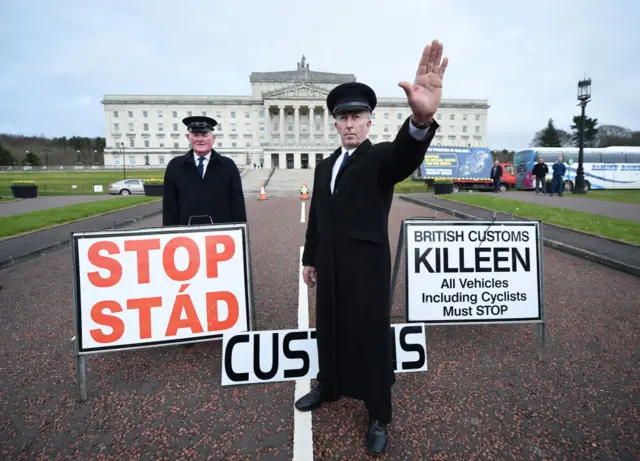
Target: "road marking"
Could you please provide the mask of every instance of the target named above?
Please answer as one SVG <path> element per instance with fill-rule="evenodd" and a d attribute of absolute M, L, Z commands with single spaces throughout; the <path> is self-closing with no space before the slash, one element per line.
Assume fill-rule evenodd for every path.
<path fill-rule="evenodd" d="M 301 412 L 294 408 L 294 430 L 293 453 L 293 461 L 313 461 L 312 412 Z M 299 283 L 298 316 L 298 329 L 307 329 L 309 325 L 308 290 L 303 278 L 302 258 L 304 246 L 300 247 Z M 295 383 L 295 401 L 310 391 L 310 380 L 297 380 Z"/>
<path fill-rule="evenodd" d="M 304 223 L 305 221 L 305 217 L 306 213 L 305 212 L 305 201 L 301 202 L 301 223 Z"/>

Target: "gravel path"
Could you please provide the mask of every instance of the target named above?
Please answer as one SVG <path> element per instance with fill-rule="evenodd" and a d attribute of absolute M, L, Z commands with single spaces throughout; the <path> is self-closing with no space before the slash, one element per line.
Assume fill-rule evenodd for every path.
<path fill-rule="evenodd" d="M 22 214 L 34 211 L 55 208 L 63 206 L 109 199 L 121 196 L 113 195 L 98 195 L 94 196 L 62 196 L 38 197 L 31 199 L 24 199 L 7 202 L 6 203 L 0 202 L 0 217 Z"/>
<path fill-rule="evenodd" d="M 537 343 L 532 326 L 459 326 L 427 328 L 429 372 L 417 374 L 400 374 L 394 392 L 394 423 L 390 428 L 389 460 L 422 459 L 637 459 L 640 454 L 637 428 L 640 405 L 637 301 L 640 295 L 639 279 L 545 248 L 546 301 L 548 322 L 547 362 L 537 361 Z M 293 451 L 294 383 L 283 383 L 225 388 L 220 387 L 220 342 L 199 344 L 191 348 L 171 347 L 93 355 L 87 358 L 88 400 L 80 404 L 75 379 L 70 250 L 64 249 L 0 271 L 0 305 L 0 457 L 4 460 L 31 459 L 115 460 L 134 459 L 291 460 Z M 256 303 L 259 329 L 295 328 L 297 324 L 298 260 L 306 224 L 300 222 L 300 200 L 282 197 L 266 201 L 248 200 Z M 365 411 L 361 403 L 344 398 L 313 413 L 313 459 L 364 459 Z M 400 218 L 430 215 L 430 210 L 396 199 L 391 213 L 391 243 L 394 248 Z M 393 311 L 400 315 L 404 285 L 401 276 Z M 314 291 L 310 292 L 310 320 L 315 317 Z M 157 225 L 160 218 L 152 218 L 146 225 Z"/>

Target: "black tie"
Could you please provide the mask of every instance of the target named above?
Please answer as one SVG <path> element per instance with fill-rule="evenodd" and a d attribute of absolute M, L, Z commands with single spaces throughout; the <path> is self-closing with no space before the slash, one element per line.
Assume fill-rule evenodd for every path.
<path fill-rule="evenodd" d="M 199 164 L 198 163 L 198 168 L 201 178 L 203 177 L 204 168 L 203 163 L 203 162 L 205 159 L 205 157 L 203 156 L 198 158 Z"/>

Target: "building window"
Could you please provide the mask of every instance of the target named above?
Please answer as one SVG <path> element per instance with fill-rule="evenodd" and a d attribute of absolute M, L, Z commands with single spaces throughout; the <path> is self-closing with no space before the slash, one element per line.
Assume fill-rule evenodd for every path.
<path fill-rule="evenodd" d="M 218 142 L 217 147 L 221 148 L 223 147 L 223 143 L 222 142 Z"/>
<path fill-rule="evenodd" d="M 162 165 L 164 164 L 164 156 L 160 155 L 158 158 L 159 164 Z"/>
<path fill-rule="evenodd" d="M 164 148 L 164 143 L 159 143 L 159 147 L 162 148 Z"/>
<path fill-rule="evenodd" d="M 144 146 L 148 148 L 149 146 L 150 148 L 149 144 L 149 141 L 147 140 L 144 141 Z"/>
<path fill-rule="evenodd" d="M 144 131 L 149 131 L 148 123 L 144 123 L 143 128 Z"/>
<path fill-rule="evenodd" d="M 246 111 L 245 113 L 245 117 L 246 119 L 250 119 L 251 115 L 249 111 Z"/>
<path fill-rule="evenodd" d="M 464 114 L 463 115 L 463 120 L 467 120 L 468 115 L 466 113 Z"/>
<path fill-rule="evenodd" d="M 480 133 L 480 128 L 479 126 L 475 126 L 475 132 L 476 134 Z"/>
<path fill-rule="evenodd" d="M 129 156 L 129 161 L 130 165 L 135 165 L 135 156 Z"/>
<path fill-rule="evenodd" d="M 134 131 L 134 123 L 129 123 L 129 131 Z"/>
<path fill-rule="evenodd" d="M 172 116 L 173 118 L 177 118 L 177 111 L 172 111 Z"/>
<path fill-rule="evenodd" d="M 157 114 L 158 118 L 163 118 L 163 111 L 159 110 L 158 112 L 157 110 Z"/>
<path fill-rule="evenodd" d="M 148 117 L 148 111 L 144 110 L 146 111 L 143 111 L 143 117 L 146 118 Z"/>
<path fill-rule="evenodd" d="M 187 111 L 187 116 L 190 117 L 192 116 L 192 111 Z"/>
<path fill-rule="evenodd" d="M 455 114 L 451 113 L 453 114 L 450 114 L 450 120 L 455 120 Z"/>
<path fill-rule="evenodd" d="M 398 120 L 402 119 L 402 113 L 398 113 L 397 116 L 397 118 Z"/>
<path fill-rule="evenodd" d="M 206 111 L 202 111 L 201 114 L 203 116 L 207 116 L 207 112 Z"/>
<path fill-rule="evenodd" d="M 389 116 L 389 113 L 386 113 L 385 111 L 384 115 L 384 119 L 387 120 L 388 120 Z"/>
<path fill-rule="evenodd" d="M 463 133 L 466 133 L 467 131 L 467 126 L 463 126 L 462 129 Z"/>
<path fill-rule="evenodd" d="M 174 142 L 174 148 L 177 149 L 179 148 L 179 144 L 178 142 Z"/>
<path fill-rule="evenodd" d="M 128 116 L 129 118 L 133 118 L 133 111 L 128 111 Z"/>
<path fill-rule="evenodd" d="M 232 147 L 234 147 L 235 148 L 237 143 L 236 142 L 232 142 Z"/>
<path fill-rule="evenodd" d="M 235 111 L 231 111 L 230 114 L 231 118 L 235 118 Z"/>
<path fill-rule="evenodd" d="M 179 124 L 175 123 L 173 125 L 173 131 L 176 132 L 178 131 L 178 125 Z"/>
<path fill-rule="evenodd" d="M 119 125 L 120 124 L 116 123 L 114 125 L 114 131 L 118 132 L 119 130 Z"/>
<path fill-rule="evenodd" d="M 158 125 L 158 131 L 163 131 L 163 125 L 164 124 L 160 123 Z"/>
<path fill-rule="evenodd" d="M 455 125 L 450 125 L 450 132 L 453 132 L 451 133 L 455 132 Z"/>
<path fill-rule="evenodd" d="M 130 148 L 134 148 L 135 146 L 135 142 L 133 138 L 130 138 L 129 140 Z"/>
<path fill-rule="evenodd" d="M 479 121 L 480 119 L 480 115 L 478 114 L 476 114 L 476 121 Z"/>
<path fill-rule="evenodd" d="M 437 120 L 441 120 L 442 119 L 442 115 L 443 114 L 439 113 L 437 115 Z"/>
<path fill-rule="evenodd" d="M 113 111 L 113 116 L 114 118 L 118 118 L 119 116 L 118 111 Z"/>

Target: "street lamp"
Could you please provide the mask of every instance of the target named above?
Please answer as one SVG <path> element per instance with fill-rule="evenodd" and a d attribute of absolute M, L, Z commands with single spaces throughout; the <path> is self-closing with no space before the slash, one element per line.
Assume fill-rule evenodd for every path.
<path fill-rule="evenodd" d="M 123 179 L 126 179 L 126 170 L 125 155 L 124 144 L 122 141 L 120 145 L 122 155 L 123 167 Z"/>
<path fill-rule="evenodd" d="M 580 80 L 578 84 L 578 98 L 582 113 L 579 134 L 579 146 L 578 167 L 575 180 L 574 194 L 586 194 L 586 187 L 585 189 L 583 162 L 584 154 L 584 140 L 585 118 L 585 111 L 587 103 L 590 101 L 591 79 Z"/>

